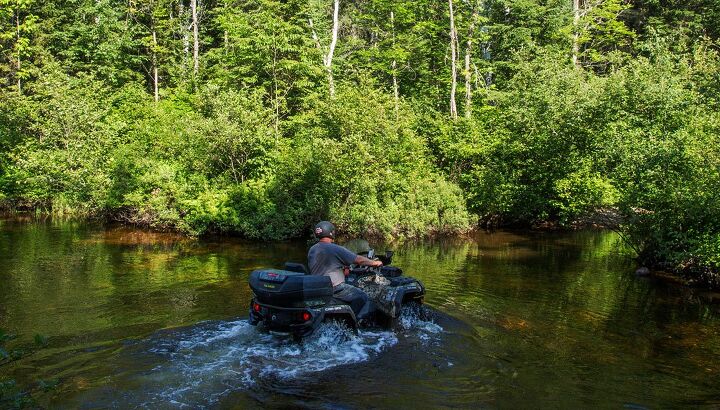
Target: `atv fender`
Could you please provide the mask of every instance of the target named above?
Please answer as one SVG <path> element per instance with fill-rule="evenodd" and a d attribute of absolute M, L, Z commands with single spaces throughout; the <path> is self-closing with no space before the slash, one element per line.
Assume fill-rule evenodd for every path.
<path fill-rule="evenodd" d="M 424 287 L 419 281 L 405 285 L 398 286 L 395 291 L 393 305 L 394 303 L 393 316 L 395 318 L 400 316 L 402 306 L 414 300 L 421 299 L 424 294 Z"/>
<path fill-rule="evenodd" d="M 356 317 L 350 306 L 345 304 L 338 304 L 329 306 L 323 309 L 323 316 L 322 321 L 326 322 L 327 321 L 335 320 L 344 322 L 349 327 L 352 329 L 357 329 L 358 326 Z"/>

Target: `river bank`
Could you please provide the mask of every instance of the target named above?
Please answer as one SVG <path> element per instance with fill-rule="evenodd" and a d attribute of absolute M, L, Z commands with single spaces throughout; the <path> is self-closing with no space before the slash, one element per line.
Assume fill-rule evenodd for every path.
<path fill-rule="evenodd" d="M 499 218 L 489 218 L 487 223 L 480 223 L 466 230 L 455 232 L 432 232 L 422 236 L 410 238 L 394 238 L 372 231 L 357 235 L 374 242 L 392 242 L 396 244 L 429 240 L 434 241 L 457 237 L 469 239 L 482 233 L 503 230 L 521 233 L 526 232 L 570 232 L 590 229 L 594 230 L 615 232 L 622 236 L 622 218 L 617 209 L 603 208 L 587 214 L 568 224 L 562 224 L 557 221 L 541 221 L 533 223 L 519 223 L 502 225 Z M 140 218 L 127 217 L 134 211 L 93 213 L 79 210 L 56 210 L 24 204 L 11 204 L 6 202 L 0 205 L 0 218 L 7 217 L 27 221 L 51 219 L 71 220 L 80 223 L 92 223 L 110 226 L 119 226 L 129 229 L 142 229 L 152 233 L 164 233 L 179 237 L 211 239 L 216 238 L 229 238 L 250 239 L 237 232 L 222 232 L 210 230 L 199 235 L 180 230 L 177 226 L 157 224 L 150 217 Z M 638 264 L 637 271 L 640 276 L 650 275 L 661 280 L 711 292 L 720 289 L 720 283 L 718 273 L 706 267 L 702 268 L 689 263 L 684 263 L 674 266 L 666 261 L 647 263 L 636 252 L 635 259 Z M 312 240 L 311 226 L 308 226 L 301 235 L 288 240 Z M 344 238 L 351 239 L 358 236 L 352 235 L 345 235 L 341 232 L 340 241 Z M 641 270 L 647 268 L 647 274 Z"/>

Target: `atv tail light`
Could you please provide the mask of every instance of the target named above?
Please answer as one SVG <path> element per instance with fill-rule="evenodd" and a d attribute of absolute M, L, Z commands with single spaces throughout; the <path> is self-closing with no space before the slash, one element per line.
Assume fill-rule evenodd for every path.
<path fill-rule="evenodd" d="M 309 312 L 305 311 L 307 312 L 303 312 L 301 316 L 303 321 L 307 322 L 308 321 L 312 318 L 312 316 Z"/>
<path fill-rule="evenodd" d="M 261 306 L 256 302 L 254 302 L 252 306 L 252 307 L 254 311 L 259 313 L 261 309 Z"/>

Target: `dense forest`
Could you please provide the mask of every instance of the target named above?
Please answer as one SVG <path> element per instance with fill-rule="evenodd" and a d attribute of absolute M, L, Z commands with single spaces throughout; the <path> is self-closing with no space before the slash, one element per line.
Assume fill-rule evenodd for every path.
<path fill-rule="evenodd" d="M 107 218 L 190 233 L 229 232 L 251 238 L 274 239 L 303 236 L 316 220 L 329 217 L 345 233 L 395 237 L 418 237 L 467 231 L 482 226 L 552 223 L 567 227 L 592 215 L 617 214 L 623 219 L 618 229 L 645 265 L 689 273 L 708 284 L 716 283 L 720 260 L 720 42 L 720 0 L 561 0 L 335 1 L 73 0 L 66 1 L 0 0 L 0 200 L 5 208 Z"/>

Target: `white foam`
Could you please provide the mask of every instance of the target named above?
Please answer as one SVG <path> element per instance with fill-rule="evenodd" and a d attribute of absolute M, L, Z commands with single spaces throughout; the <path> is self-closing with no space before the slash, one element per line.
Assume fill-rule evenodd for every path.
<path fill-rule="evenodd" d="M 366 361 L 398 343 L 398 334 L 392 331 L 375 329 L 361 330 L 356 334 L 335 324 L 321 326 L 315 333 L 300 344 L 260 332 L 244 319 L 230 322 L 204 323 L 184 331 L 171 333 L 161 340 L 151 340 L 152 346 L 147 351 L 168 359 L 144 376 L 158 384 L 158 390 L 150 392 L 151 399 L 143 405 L 151 407 L 155 404 L 164 403 L 179 407 L 201 407 L 211 405 L 230 392 L 248 388 L 262 380 L 282 379 L 290 380 L 343 365 L 348 365 Z M 425 343 L 437 338 L 443 329 L 418 308 L 403 310 L 399 323 L 403 336 L 415 336 Z"/>

